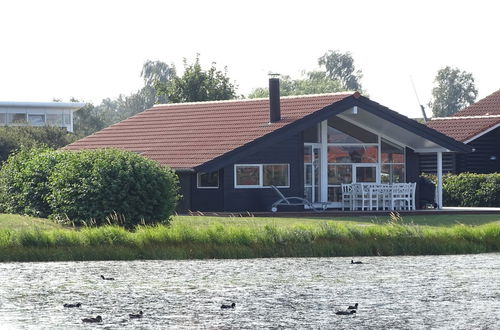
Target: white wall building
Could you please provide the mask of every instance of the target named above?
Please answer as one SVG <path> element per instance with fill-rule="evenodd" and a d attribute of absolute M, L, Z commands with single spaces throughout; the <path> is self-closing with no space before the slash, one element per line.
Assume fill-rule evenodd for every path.
<path fill-rule="evenodd" d="M 66 128 L 69 132 L 73 132 L 73 113 L 84 106 L 85 106 L 85 103 L 72 102 L 68 103 L 60 102 L 0 102 L 0 126 L 54 126 Z"/>

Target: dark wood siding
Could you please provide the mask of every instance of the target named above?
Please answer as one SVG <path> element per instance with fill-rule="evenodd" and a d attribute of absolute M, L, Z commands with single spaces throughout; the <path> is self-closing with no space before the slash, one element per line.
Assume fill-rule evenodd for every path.
<path fill-rule="evenodd" d="M 419 160 L 419 173 L 433 174 L 436 175 L 437 173 L 437 153 L 421 153 L 418 158 Z M 456 173 L 456 153 L 443 153 L 442 158 L 443 170 L 443 174 L 450 173 Z"/>
<path fill-rule="evenodd" d="M 252 154 L 246 155 L 239 160 L 236 164 L 289 164 L 290 188 L 280 188 L 280 190 L 286 197 L 295 196 L 304 197 L 303 170 L 303 144 L 302 133 L 289 137 L 288 138 Z M 273 202 L 279 199 L 276 193 L 270 188 L 235 188 L 234 179 L 234 164 L 224 167 L 224 210 L 229 212 L 260 211 L 269 211 Z"/>
<path fill-rule="evenodd" d="M 468 144 L 475 149 L 475 151 L 467 154 L 459 155 L 457 163 L 458 172 L 489 173 L 500 172 L 500 128 L 499 128 L 487 133 L 472 141 Z"/>
<path fill-rule="evenodd" d="M 418 182 L 419 182 L 419 154 L 415 153 L 413 149 L 407 147 L 405 151 L 406 157 L 406 162 L 405 166 L 406 172 L 406 182 L 416 182 L 417 184 L 415 194 L 415 199 L 417 208 L 420 208 L 419 202 L 420 198 L 420 194 Z"/>
<path fill-rule="evenodd" d="M 179 178 L 179 185 L 180 187 L 179 192 L 182 196 L 180 200 L 178 201 L 176 209 L 177 213 L 184 213 L 191 209 L 191 185 L 193 173 L 183 172 L 178 172 L 177 174 Z"/>
<path fill-rule="evenodd" d="M 500 127 L 470 142 L 468 145 L 474 148 L 474 152 L 461 154 L 449 153 L 443 153 L 443 173 L 451 173 L 456 174 L 465 172 L 478 173 L 489 173 L 500 172 Z M 437 169 L 436 165 L 437 163 L 436 153 L 419 154 L 419 160 L 420 172 L 431 174 L 437 174 Z"/>
<path fill-rule="evenodd" d="M 193 174 L 191 182 L 191 211 L 207 211 L 211 212 L 222 211 L 224 210 L 224 170 L 220 169 L 219 172 L 219 188 L 215 189 L 199 188 L 197 186 L 197 175 Z"/>

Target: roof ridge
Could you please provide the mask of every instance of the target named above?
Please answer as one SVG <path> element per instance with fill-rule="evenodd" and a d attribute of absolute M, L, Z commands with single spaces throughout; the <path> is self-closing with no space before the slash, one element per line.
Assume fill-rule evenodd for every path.
<path fill-rule="evenodd" d="M 153 108 L 158 107 L 173 106 L 182 105 L 205 104 L 215 104 L 237 102 L 245 102 L 258 101 L 269 100 L 269 97 L 262 98 L 255 98 L 233 99 L 228 100 L 206 101 L 191 102 L 175 103 L 157 104 L 153 105 Z M 345 91 L 341 92 L 325 93 L 311 94 L 293 95 L 285 96 L 281 96 L 280 99 L 289 99 L 306 98 L 324 96 L 349 95 L 354 95 L 360 92 L 354 91 Z"/>
<path fill-rule="evenodd" d="M 433 120 L 446 120 L 451 119 L 449 120 L 466 119 L 474 119 L 493 118 L 500 118 L 500 115 L 483 115 L 481 116 L 459 116 L 445 117 L 441 117 L 431 118 L 431 122 Z"/>

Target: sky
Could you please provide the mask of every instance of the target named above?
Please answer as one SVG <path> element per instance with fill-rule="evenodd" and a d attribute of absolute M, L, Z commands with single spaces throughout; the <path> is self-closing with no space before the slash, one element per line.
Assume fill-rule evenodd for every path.
<path fill-rule="evenodd" d="M 253 88 L 268 86 L 268 72 L 275 72 L 299 78 L 302 71 L 318 70 L 317 59 L 330 49 L 351 53 L 356 67 L 363 72 L 362 86 L 372 100 L 410 117 L 422 117 L 420 107 L 411 83 L 412 78 L 420 103 L 425 105 L 430 101 L 434 78 L 438 70 L 446 66 L 456 67 L 473 74 L 480 99 L 500 89 L 500 44 L 498 40 L 500 1 L 423 0 L 413 1 L 323 1 L 317 0 L 297 1 L 261 0 L 243 1 L 203 1 L 105 0 L 39 1 L 5 0 L 0 2 L 0 101 L 50 101 L 54 98 L 68 101 L 71 97 L 98 105 L 105 98 L 115 98 L 120 94 L 129 95 L 144 86 L 140 74 L 143 63 L 148 60 L 158 60 L 174 65 L 182 72 L 184 58 L 191 63 L 199 52 L 202 67 L 208 68 L 213 61 L 220 70 L 227 66 L 228 75 L 238 86 L 238 94 L 247 95 Z"/>

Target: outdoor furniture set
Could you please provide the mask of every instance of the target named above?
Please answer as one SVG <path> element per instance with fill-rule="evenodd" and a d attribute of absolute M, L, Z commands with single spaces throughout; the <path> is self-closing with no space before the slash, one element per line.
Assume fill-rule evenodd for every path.
<path fill-rule="evenodd" d="M 359 210 L 365 211 L 380 210 L 416 210 L 415 199 L 415 195 L 416 183 L 371 184 L 354 183 L 356 184 L 342 184 L 342 210 L 348 209 L 352 211 Z"/>

